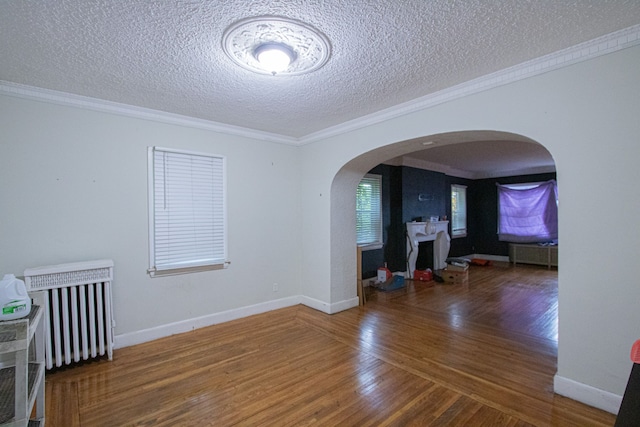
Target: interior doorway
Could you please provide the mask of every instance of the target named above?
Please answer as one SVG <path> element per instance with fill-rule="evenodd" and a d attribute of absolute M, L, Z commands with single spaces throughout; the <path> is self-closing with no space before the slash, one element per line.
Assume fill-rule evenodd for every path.
<path fill-rule="evenodd" d="M 496 234 L 497 208 L 496 183 L 510 183 L 527 181 L 539 181 L 555 177 L 555 163 L 551 154 L 545 147 L 525 136 L 504 132 L 478 130 L 431 135 L 378 148 L 351 160 L 339 172 L 333 181 L 331 211 L 332 245 L 345 246 L 344 240 L 337 237 L 351 234 L 355 227 L 354 193 L 359 181 L 365 174 L 380 172 L 383 176 L 383 189 L 384 247 L 363 252 L 362 266 L 364 278 L 374 276 L 378 267 L 386 263 L 393 272 L 406 272 L 405 223 L 416 217 L 432 214 L 450 217 L 450 184 L 462 182 L 469 185 L 469 232 L 465 237 L 451 239 L 450 256 L 478 255 L 504 261 L 508 261 L 509 251 L 508 243 L 499 241 Z M 343 270 L 348 263 L 355 273 L 355 246 L 352 257 L 333 258 L 341 252 L 332 250 L 332 275 L 335 267 Z M 347 226 L 351 229 L 349 233 L 332 232 Z M 355 280 L 348 284 L 355 295 Z"/>

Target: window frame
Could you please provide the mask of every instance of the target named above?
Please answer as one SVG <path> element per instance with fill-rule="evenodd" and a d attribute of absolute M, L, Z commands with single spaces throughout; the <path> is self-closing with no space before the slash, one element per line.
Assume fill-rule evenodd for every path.
<path fill-rule="evenodd" d="M 155 277 L 221 269 L 228 267 L 228 249 L 227 204 L 227 181 L 226 156 L 193 151 L 150 146 L 148 150 L 148 204 L 149 224 L 149 268 L 147 272 L 151 277 Z M 209 236 L 212 240 L 207 252 L 214 253 L 216 257 L 201 259 L 194 259 L 184 262 L 173 262 L 159 265 L 157 257 L 159 247 L 156 230 L 156 217 L 158 213 L 156 207 L 156 175 L 160 172 L 156 164 L 155 153 L 166 153 L 170 155 L 185 156 L 190 156 L 190 161 L 199 158 L 214 159 L 210 167 L 212 175 L 216 169 L 219 176 L 212 176 L 209 185 L 216 188 L 217 195 L 213 196 L 211 204 L 217 213 L 209 212 L 205 216 L 211 229 Z M 166 190 L 167 177 L 166 172 L 161 179 L 163 186 Z M 192 207 L 192 213 L 196 214 L 197 207 Z M 193 171 L 193 164 L 186 169 Z M 193 190 L 193 182 L 188 184 Z M 192 231 L 193 238 L 197 232 Z M 198 219 L 203 219 L 199 215 Z M 186 185 L 183 181 L 179 181 Z"/>
<path fill-rule="evenodd" d="M 368 250 L 379 249 L 383 247 L 383 228 L 382 205 L 382 176 L 377 174 L 366 174 L 359 182 L 356 190 L 356 194 L 361 184 L 366 180 L 372 181 L 377 184 L 378 199 L 377 202 L 378 206 L 377 213 L 377 217 L 378 225 L 377 230 L 372 230 L 369 234 L 373 234 L 376 240 L 372 241 L 366 241 L 360 242 L 358 236 L 358 219 L 359 217 L 358 212 L 357 193 L 356 196 L 356 244 L 364 250 Z"/>
<path fill-rule="evenodd" d="M 467 237 L 468 233 L 468 214 L 467 191 L 467 186 L 460 184 L 451 184 L 451 224 L 450 222 L 451 230 L 451 238 L 460 238 Z M 463 218 L 464 222 L 464 227 L 462 228 L 458 227 L 454 228 L 457 224 L 458 220 L 457 218 L 459 214 L 458 209 L 454 210 L 454 205 L 453 201 L 454 197 L 454 192 L 458 194 L 463 194 L 464 210 Z"/>

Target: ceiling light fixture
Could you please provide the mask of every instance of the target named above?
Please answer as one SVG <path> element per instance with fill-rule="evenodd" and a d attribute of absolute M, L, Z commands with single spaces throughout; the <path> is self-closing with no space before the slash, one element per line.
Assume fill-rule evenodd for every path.
<path fill-rule="evenodd" d="M 223 48 L 228 57 L 237 64 L 246 69 L 262 74 L 279 75 L 296 75 L 311 72 L 323 66 L 330 57 L 330 45 L 328 39 L 319 31 L 307 24 L 287 18 L 270 16 L 262 16 L 241 20 L 230 26 L 224 33 L 222 42 Z"/>
<path fill-rule="evenodd" d="M 254 51 L 255 56 L 258 62 L 263 69 L 270 72 L 274 75 L 287 69 L 292 61 L 294 60 L 294 52 L 286 45 L 278 43 L 265 43 L 256 47 Z"/>

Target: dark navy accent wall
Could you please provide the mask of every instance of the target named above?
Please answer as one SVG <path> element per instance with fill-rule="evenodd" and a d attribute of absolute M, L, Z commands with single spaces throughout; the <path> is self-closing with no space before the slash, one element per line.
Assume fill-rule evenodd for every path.
<path fill-rule="evenodd" d="M 406 228 L 405 223 L 413 220 L 426 221 L 432 216 L 439 217 L 446 215 L 447 204 L 450 200 L 446 190 L 446 176 L 442 173 L 408 167 L 401 167 L 402 173 L 402 216 L 400 224 L 403 248 L 401 260 L 403 265 L 402 271 L 406 271 Z M 418 257 L 416 261 L 416 268 L 422 270 L 433 267 L 433 242 L 424 242 L 419 245 Z"/>
<path fill-rule="evenodd" d="M 405 245 L 406 245 L 403 219 L 403 201 L 404 199 L 402 191 L 403 185 L 403 167 L 388 166 L 390 170 L 390 193 L 389 197 L 390 207 L 390 214 L 389 221 L 385 221 L 385 226 L 388 232 L 389 239 L 385 241 L 385 260 L 388 264 L 390 271 L 405 271 L 406 267 L 405 254 L 406 250 Z"/>
<path fill-rule="evenodd" d="M 382 175 L 382 203 L 384 248 L 377 250 L 364 251 L 362 259 L 363 279 L 377 276 L 377 269 L 386 263 L 391 271 L 406 271 L 406 246 L 405 223 L 417 219 L 428 220 L 430 216 L 445 216 L 451 219 L 451 200 L 450 188 L 453 183 L 467 186 L 467 220 L 468 236 L 451 240 L 450 256 L 463 256 L 475 253 L 508 256 L 508 243 L 498 241 L 497 232 L 497 194 L 496 183 L 505 184 L 547 181 L 556 177 L 556 173 L 473 180 L 449 176 L 442 173 L 401 166 L 378 165 L 368 173 Z M 419 263 L 429 266 L 430 249 L 428 247 L 420 256 Z"/>
<path fill-rule="evenodd" d="M 447 193 L 446 176 L 442 173 L 407 167 L 401 167 L 402 171 L 402 223 L 409 222 L 418 217 L 424 220 L 428 220 L 430 216 L 442 216 L 446 215 L 447 203 L 448 198 Z"/>
<path fill-rule="evenodd" d="M 364 251 L 362 259 L 363 279 L 376 276 L 378 268 L 386 264 L 391 271 L 406 271 L 406 250 L 405 223 L 417 218 L 428 219 L 431 215 L 438 216 L 446 215 L 447 207 L 450 203 L 450 195 L 447 189 L 447 176 L 441 173 L 414 168 L 384 165 L 379 165 L 368 173 L 382 175 L 383 230 L 384 244 L 383 249 Z"/>

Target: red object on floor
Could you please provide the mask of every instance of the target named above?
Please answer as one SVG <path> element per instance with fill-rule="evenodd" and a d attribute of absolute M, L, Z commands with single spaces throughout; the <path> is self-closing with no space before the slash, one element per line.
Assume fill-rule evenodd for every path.
<path fill-rule="evenodd" d="M 489 266 L 492 264 L 490 260 L 478 259 L 472 259 L 471 262 L 472 265 L 483 266 Z"/>
<path fill-rule="evenodd" d="M 433 280 L 433 276 L 432 271 L 428 270 L 415 270 L 414 273 L 414 280 L 426 281 L 430 281 Z"/>

